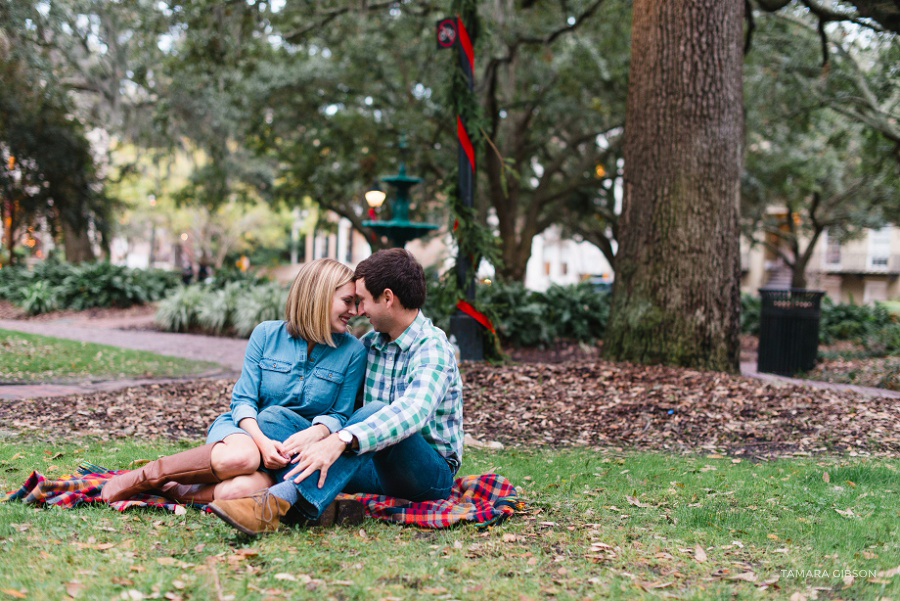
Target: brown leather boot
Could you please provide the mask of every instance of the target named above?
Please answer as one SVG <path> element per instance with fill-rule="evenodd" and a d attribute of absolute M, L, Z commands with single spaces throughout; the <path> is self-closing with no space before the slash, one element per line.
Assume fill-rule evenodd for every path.
<path fill-rule="evenodd" d="M 207 484 L 183 484 L 176 482 L 169 482 L 160 487 L 158 492 L 163 496 L 182 504 L 201 504 L 205 505 L 211 503 L 214 499 L 214 487 Z"/>
<path fill-rule="evenodd" d="M 213 471 L 211 463 L 211 454 L 214 443 L 164 457 L 149 463 L 138 469 L 113 477 L 104 484 L 100 497 L 107 502 L 112 502 L 130 498 L 136 494 L 159 488 L 170 480 L 185 484 L 219 483 L 221 479 Z"/>
<path fill-rule="evenodd" d="M 266 489 L 244 498 L 231 500 L 215 500 L 209 505 L 209 509 L 217 516 L 236 529 L 248 535 L 256 535 L 276 531 L 280 526 L 282 517 L 286 515 L 292 506 L 287 501 L 274 496 Z"/>

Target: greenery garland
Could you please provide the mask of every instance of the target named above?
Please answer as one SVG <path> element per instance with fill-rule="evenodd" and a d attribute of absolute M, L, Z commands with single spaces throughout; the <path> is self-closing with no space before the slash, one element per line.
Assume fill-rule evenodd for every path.
<path fill-rule="evenodd" d="M 456 269 L 446 283 L 453 288 L 456 300 L 466 300 L 477 310 L 493 320 L 490 309 L 473 299 L 467 299 L 465 293 L 466 283 L 474 279 L 480 261 L 484 258 L 496 266 L 500 260 L 497 240 L 488 226 L 479 220 L 476 208 L 464 206 L 457 184 L 458 168 L 456 164 L 448 174 L 446 194 L 450 202 L 450 229 L 456 241 L 459 257 L 470 257 L 468 268 L 461 282 L 456 276 Z M 484 120 L 478 100 L 473 90 L 469 89 L 468 81 L 457 56 L 448 82 L 446 105 L 451 108 L 449 117 L 455 125 L 456 117 L 460 117 L 465 126 L 476 157 L 480 155 L 483 145 Z M 453 0 L 451 4 L 452 16 L 461 18 L 471 42 L 475 47 L 480 27 L 478 15 L 478 0 Z M 496 332 L 483 337 L 485 357 L 490 360 L 502 359 L 502 353 Z M 473 181 L 473 197 L 475 185 Z"/>

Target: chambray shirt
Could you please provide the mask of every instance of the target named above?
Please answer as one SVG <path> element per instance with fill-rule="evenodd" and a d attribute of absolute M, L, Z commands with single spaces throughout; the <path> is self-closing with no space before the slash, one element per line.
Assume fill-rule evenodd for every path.
<path fill-rule="evenodd" d="M 246 418 L 256 418 L 258 413 L 267 407 L 279 405 L 296 412 L 316 424 L 324 424 L 332 432 L 338 431 L 353 411 L 355 398 L 365 371 L 365 350 L 362 344 L 350 334 L 332 334 L 336 348 L 321 343 L 314 346 L 311 354 L 307 356 L 307 341 L 289 336 L 285 321 L 266 321 L 256 326 L 249 340 L 240 377 L 233 390 L 230 411 L 235 424 Z"/>
<path fill-rule="evenodd" d="M 443 331 L 436 327 L 420 312 L 410 326 L 395 341 L 388 341 L 386 336 L 377 332 L 370 332 L 361 340 L 367 349 L 367 362 L 363 404 L 377 400 L 389 405 L 360 423 L 349 426 L 345 429 L 356 437 L 359 442 L 359 453 L 381 450 L 398 442 L 417 432 L 457 470 L 462 456 L 463 437 L 462 420 L 462 384 L 454 352 Z"/>

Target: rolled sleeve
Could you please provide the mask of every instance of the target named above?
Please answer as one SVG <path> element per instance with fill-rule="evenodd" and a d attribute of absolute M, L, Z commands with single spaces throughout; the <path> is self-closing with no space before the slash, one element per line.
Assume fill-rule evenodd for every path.
<path fill-rule="evenodd" d="M 251 418 L 256 419 L 259 411 L 259 388 L 261 377 L 259 365 L 265 343 L 266 335 L 264 324 L 259 324 L 253 331 L 248 343 L 240 376 L 233 389 L 230 410 L 234 423 L 239 425 L 242 419 Z"/>
<path fill-rule="evenodd" d="M 314 425 L 321 424 L 326 426 L 331 434 L 337 431 L 342 427 L 342 422 L 334 416 L 328 415 L 320 415 L 313 418 L 311 423 Z"/>

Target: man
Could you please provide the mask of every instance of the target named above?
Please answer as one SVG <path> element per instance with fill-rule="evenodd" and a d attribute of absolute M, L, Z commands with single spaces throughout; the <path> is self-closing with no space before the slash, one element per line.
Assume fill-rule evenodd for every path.
<path fill-rule="evenodd" d="M 331 435 L 322 428 L 303 440 L 317 439 L 295 449 L 294 466 L 282 477 L 285 481 L 245 499 L 214 501 L 209 507 L 215 514 L 240 531 L 254 535 L 275 530 L 293 505 L 306 519 L 315 520 L 331 506 L 338 492 L 361 492 L 386 495 L 416 501 L 448 498 L 462 455 L 462 385 L 453 350 L 444 333 L 419 311 L 425 300 L 424 270 L 407 250 L 381 250 L 359 264 L 354 276 L 359 303 L 358 314 L 369 318 L 374 330 L 361 339 L 368 352 L 363 407 L 351 416 L 343 428 Z M 284 440 L 294 433 L 289 413 L 273 407 L 258 414 L 259 427 L 272 439 Z"/>

